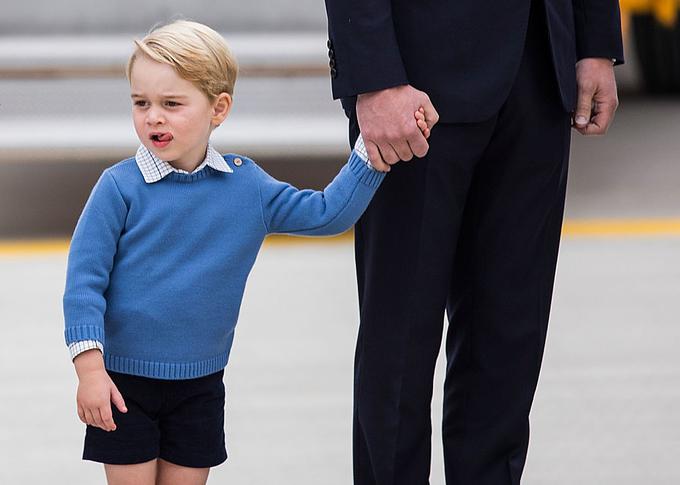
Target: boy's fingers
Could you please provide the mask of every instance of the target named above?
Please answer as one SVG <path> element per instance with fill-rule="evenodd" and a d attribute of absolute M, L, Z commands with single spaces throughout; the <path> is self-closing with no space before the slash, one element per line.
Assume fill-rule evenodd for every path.
<path fill-rule="evenodd" d="M 430 129 L 439 121 L 439 115 L 438 113 L 432 104 L 428 99 L 426 107 L 425 105 L 424 107 L 425 119 Z"/>
<path fill-rule="evenodd" d="M 91 426 L 95 426 L 96 422 L 90 409 L 85 409 L 84 412 L 86 419 L 86 424 L 90 425 Z"/>
<path fill-rule="evenodd" d="M 114 404 L 120 412 L 125 413 L 127 412 L 127 408 L 124 401 L 123 397 L 114 384 L 111 390 L 111 399 Z"/>
<path fill-rule="evenodd" d="M 83 409 L 79 406 L 78 405 L 77 411 L 79 419 L 84 423 L 87 423 Z"/>
<path fill-rule="evenodd" d="M 112 414 L 110 406 L 105 406 L 99 410 L 102 421 L 104 425 L 104 429 L 108 431 L 112 431 L 116 429 L 115 424 L 112 418 Z"/>
<path fill-rule="evenodd" d="M 94 424 L 98 427 L 102 429 L 106 429 L 99 410 L 100 409 L 96 408 L 92 410 L 92 415 L 94 420 Z"/>

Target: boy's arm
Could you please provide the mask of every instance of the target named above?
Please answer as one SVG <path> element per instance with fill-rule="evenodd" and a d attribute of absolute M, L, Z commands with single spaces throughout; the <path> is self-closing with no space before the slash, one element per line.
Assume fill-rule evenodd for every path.
<path fill-rule="evenodd" d="M 75 228 L 69 251 L 65 289 L 63 297 L 63 307 L 65 322 L 65 338 L 67 346 L 80 341 L 93 340 L 104 344 L 104 315 L 106 308 L 104 293 L 109 283 L 109 278 L 117 248 L 118 240 L 123 229 L 127 213 L 127 207 L 115 181 L 109 171 L 104 171 L 91 193 Z"/>
<path fill-rule="evenodd" d="M 259 168 L 258 178 L 264 223 L 268 233 L 284 233 L 304 235 L 330 235 L 342 233 L 351 227 L 364 211 L 386 174 L 372 169 L 364 152 L 360 148 L 364 145 L 360 135 L 348 161 L 335 178 L 323 191 L 299 190 L 287 183 L 278 181 Z"/>
<path fill-rule="evenodd" d="M 75 358 L 74 363 L 79 382 L 77 394 L 77 412 L 80 419 L 83 423 L 101 428 L 106 431 L 116 431 L 116 424 L 113 418 L 111 406 L 112 401 L 122 414 L 127 412 L 126 404 L 122 395 L 106 371 L 102 355 L 99 351 L 90 350 L 80 354 Z"/>

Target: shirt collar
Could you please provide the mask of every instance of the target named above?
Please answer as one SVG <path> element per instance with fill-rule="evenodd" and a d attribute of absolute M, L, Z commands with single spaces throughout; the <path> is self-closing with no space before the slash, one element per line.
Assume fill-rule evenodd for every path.
<path fill-rule="evenodd" d="M 175 172 L 187 174 L 190 172 L 174 167 L 169 163 L 160 159 L 144 145 L 140 145 L 135 156 L 136 162 L 143 176 L 146 183 L 153 183 L 160 180 L 170 173 Z M 229 166 L 221 155 L 210 145 L 208 145 L 205 160 L 191 173 L 196 173 L 203 169 L 207 165 L 216 170 L 227 173 L 231 173 L 234 171 Z"/>

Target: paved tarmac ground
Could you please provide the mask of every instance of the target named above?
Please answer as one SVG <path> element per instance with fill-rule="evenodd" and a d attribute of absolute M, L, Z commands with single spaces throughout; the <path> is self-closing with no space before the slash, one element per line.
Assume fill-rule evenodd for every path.
<path fill-rule="evenodd" d="M 680 483 L 677 459 L 680 454 L 680 325 L 680 237 L 592 238 L 566 237 L 562 245 L 544 367 L 532 414 L 532 441 L 523 484 L 532 485 L 602 484 L 607 485 L 667 485 Z M 352 363 L 357 320 L 352 244 L 346 237 L 337 241 L 265 244 L 248 285 L 231 361 L 226 372 L 227 399 L 226 426 L 230 459 L 213 471 L 209 483 L 246 485 L 281 484 L 347 485 L 352 481 L 350 448 Z M 66 252 L 38 255 L 0 256 L 0 306 L 3 334 L 1 351 L 0 484 L 104 484 L 102 466 L 80 460 L 83 430 L 74 410 L 76 379 L 63 342 L 61 304 Z M 439 433 L 443 361 L 440 357 L 433 410 L 434 428 L 432 485 L 444 484 Z"/>

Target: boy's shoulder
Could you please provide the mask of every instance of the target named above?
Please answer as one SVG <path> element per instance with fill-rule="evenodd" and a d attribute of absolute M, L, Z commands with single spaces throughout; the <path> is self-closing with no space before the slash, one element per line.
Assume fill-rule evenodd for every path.
<path fill-rule="evenodd" d="M 232 169 L 236 168 L 240 168 L 250 166 L 257 166 L 257 164 L 250 158 L 244 155 L 236 153 L 225 153 L 221 155 L 227 163 Z"/>
<path fill-rule="evenodd" d="M 236 175 L 240 172 L 244 174 L 249 174 L 248 179 L 261 177 L 266 175 L 266 171 L 261 167 L 250 157 L 236 153 L 226 153 L 221 155 Z"/>
<path fill-rule="evenodd" d="M 143 177 L 137 165 L 135 157 L 131 157 L 122 160 L 104 169 L 102 176 L 107 173 L 112 176 L 117 183 L 134 183 L 142 181 L 143 183 Z"/>
<path fill-rule="evenodd" d="M 104 171 L 112 174 L 113 175 L 122 175 L 132 171 L 132 169 L 137 168 L 137 163 L 135 157 L 129 157 L 107 167 Z"/>

